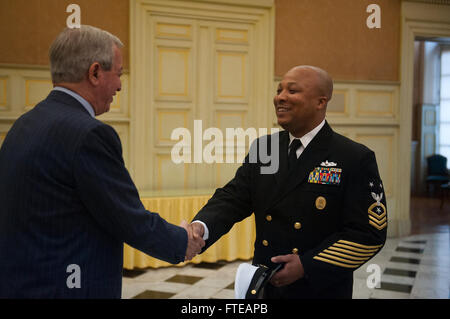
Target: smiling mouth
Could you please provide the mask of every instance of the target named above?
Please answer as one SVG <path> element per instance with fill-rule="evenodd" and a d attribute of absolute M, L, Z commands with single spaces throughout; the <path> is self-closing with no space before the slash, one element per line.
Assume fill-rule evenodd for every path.
<path fill-rule="evenodd" d="M 277 106 L 276 109 L 277 113 L 281 113 L 288 112 L 290 109 L 288 107 L 282 106 Z"/>

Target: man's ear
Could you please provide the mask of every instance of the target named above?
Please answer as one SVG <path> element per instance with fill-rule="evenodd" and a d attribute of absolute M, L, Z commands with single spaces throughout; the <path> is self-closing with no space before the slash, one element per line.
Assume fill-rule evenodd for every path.
<path fill-rule="evenodd" d="M 98 62 L 94 62 L 89 68 L 88 73 L 88 79 L 91 84 L 95 86 L 98 85 L 99 81 L 99 75 L 101 71 L 101 68 L 99 63 Z"/>
<path fill-rule="evenodd" d="M 318 103 L 318 107 L 319 109 L 323 109 L 326 108 L 328 102 L 328 98 L 325 96 L 321 96 L 320 98 L 319 96 Z"/>

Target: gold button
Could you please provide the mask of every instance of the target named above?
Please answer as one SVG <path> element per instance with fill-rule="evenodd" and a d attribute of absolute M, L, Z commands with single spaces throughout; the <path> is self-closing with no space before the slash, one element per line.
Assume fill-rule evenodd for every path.
<path fill-rule="evenodd" d="M 270 215 L 266 215 L 266 219 L 267 221 L 271 221 L 272 220 L 272 216 Z"/>
<path fill-rule="evenodd" d="M 292 251 L 293 254 L 298 254 L 298 249 L 297 248 L 293 248 Z"/>
<path fill-rule="evenodd" d="M 263 240 L 262 243 L 264 246 L 268 246 L 268 241 L 267 240 Z"/>
<path fill-rule="evenodd" d="M 256 294 L 256 290 L 251 290 L 251 294 L 254 295 Z"/>
<path fill-rule="evenodd" d="M 323 210 L 326 206 L 326 199 L 324 197 L 320 196 L 316 198 L 315 205 L 318 210 Z"/>
<path fill-rule="evenodd" d="M 301 223 L 300 222 L 296 222 L 294 225 L 294 228 L 298 230 L 299 229 L 301 228 Z"/>

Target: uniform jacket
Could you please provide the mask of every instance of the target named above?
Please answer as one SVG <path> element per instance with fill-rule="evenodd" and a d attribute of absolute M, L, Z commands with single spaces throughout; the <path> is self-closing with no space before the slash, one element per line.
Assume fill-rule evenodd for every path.
<path fill-rule="evenodd" d="M 304 267 L 305 277 L 288 286 L 276 288 L 269 284 L 267 288 L 268 296 L 287 298 L 352 298 L 353 272 L 379 252 L 385 242 L 387 225 L 386 206 L 384 190 L 379 174 L 374 153 L 368 148 L 332 131 L 329 125 L 325 124 L 299 157 L 295 167 L 289 172 L 287 167 L 289 135 L 286 130 L 264 138 L 270 139 L 278 138 L 280 167 L 275 174 L 261 174 L 262 161 L 250 161 L 248 155 L 233 179 L 222 188 L 217 189 L 214 195 L 197 215 L 194 219 L 205 222 L 210 233 L 204 249 L 208 248 L 232 227 L 234 223 L 240 221 L 254 213 L 256 225 L 256 236 L 253 263 L 274 267 L 270 260 L 273 256 L 289 254 L 298 254 Z M 260 138 L 251 147 L 262 145 Z"/>
<path fill-rule="evenodd" d="M 187 242 L 186 230 L 168 223 L 157 214 L 144 210 L 137 191 L 124 165 L 120 140 L 113 128 L 93 118 L 76 99 L 63 92 L 52 91 L 47 98 L 17 120 L 8 133 L 0 150 L 0 298 L 120 298 L 122 277 L 123 249 L 124 242 L 152 256 L 173 263 L 184 261 Z M 77 273 L 80 280 L 77 288 Z"/>

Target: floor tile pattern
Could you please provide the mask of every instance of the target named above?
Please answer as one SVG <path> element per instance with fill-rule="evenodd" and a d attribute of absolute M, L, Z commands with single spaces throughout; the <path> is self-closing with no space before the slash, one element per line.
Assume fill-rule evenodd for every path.
<path fill-rule="evenodd" d="M 449 232 L 413 235 L 408 237 L 388 239 L 382 250 L 367 263 L 354 272 L 354 288 L 353 299 L 403 299 L 416 298 L 425 299 L 432 298 L 449 299 L 450 265 Z M 189 264 L 183 267 L 172 267 L 153 269 L 146 269 L 124 270 L 123 279 L 122 298 L 127 299 L 227 299 L 234 299 L 234 281 L 237 268 L 241 263 L 250 261 L 237 260 L 232 262 L 219 261 L 214 263 Z M 374 272 L 370 265 L 376 265 L 381 272 L 378 283 L 374 288 L 370 288 L 369 278 Z"/>

